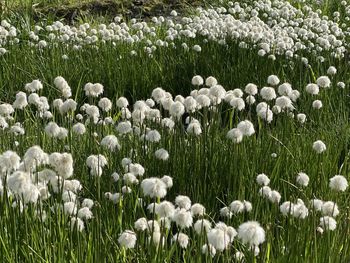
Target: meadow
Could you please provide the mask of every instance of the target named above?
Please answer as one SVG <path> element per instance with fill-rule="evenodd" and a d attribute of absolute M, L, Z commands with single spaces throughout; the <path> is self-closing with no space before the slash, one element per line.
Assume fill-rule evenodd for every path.
<path fill-rule="evenodd" d="M 114 5 L 102 10 L 84 9 L 91 1 L 5 1 L 1 9 L 0 46 L 0 262 L 333 262 L 350 262 L 349 156 L 350 152 L 349 91 L 350 4 L 346 1 L 288 1 L 284 0 L 167 2 L 153 1 L 143 4 L 147 11 L 128 12 L 131 1 L 111 1 Z M 59 7 L 67 12 L 62 15 L 50 11 Z"/>

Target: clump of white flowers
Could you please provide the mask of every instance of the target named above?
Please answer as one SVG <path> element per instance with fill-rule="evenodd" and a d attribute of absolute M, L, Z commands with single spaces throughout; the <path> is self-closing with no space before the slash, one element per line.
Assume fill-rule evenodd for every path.
<path fill-rule="evenodd" d="M 156 149 L 155 156 L 157 159 L 165 161 L 168 160 L 169 156 L 168 150 L 167 152 L 166 150 L 162 148 L 157 150 Z"/>
<path fill-rule="evenodd" d="M 287 201 L 285 202 L 280 205 L 280 212 L 285 216 L 290 215 L 297 218 L 304 219 L 309 215 L 309 213 L 308 209 L 305 205 L 303 201 L 300 199 L 298 199 L 296 203 L 291 203 L 293 202 Z"/>
<path fill-rule="evenodd" d="M 216 254 L 216 250 L 214 246 L 210 244 L 208 244 L 210 245 L 206 244 L 202 246 L 201 250 L 202 254 L 207 254 L 211 256 L 212 257 L 214 257 Z"/>
<path fill-rule="evenodd" d="M 323 106 L 323 104 L 321 100 L 315 100 L 314 102 L 313 100 L 312 106 L 313 108 L 318 110 L 322 108 Z"/>
<path fill-rule="evenodd" d="M 36 146 L 29 147 L 22 158 L 13 149 L 0 153 L 0 195 L 6 199 L 5 191 L 13 207 L 19 207 L 21 211 L 32 205 L 36 208 L 45 208 L 46 202 L 39 202 L 59 195 L 61 201 L 50 208 L 54 214 L 58 208 L 68 218 L 72 229 L 91 231 L 87 224 L 97 216 L 93 214 L 94 200 L 82 197 L 85 189 L 80 181 L 71 178 L 75 172 L 84 173 L 86 169 L 101 183 L 103 171 L 113 174 L 105 178 L 110 181 L 109 192 L 104 192 L 105 198 L 117 206 L 119 213 L 126 213 L 125 201 L 146 213 L 134 222 L 134 231 L 145 233 L 145 243 L 161 246 L 170 241 L 183 249 L 190 249 L 193 233 L 205 242 L 198 246 L 203 254 L 213 257 L 218 253 L 230 248 L 236 237 L 255 254 L 259 254 L 259 245 L 266 241 L 265 231 L 256 220 L 243 223 L 236 229 L 222 222 L 215 224 L 205 206 L 199 203 L 192 203 L 193 192 L 189 191 L 188 196 L 178 194 L 173 203 L 164 199 L 177 180 L 167 175 L 156 177 L 157 166 L 146 170 L 138 161 L 145 162 L 149 161 L 173 171 L 168 152 L 182 154 L 171 142 L 178 140 L 198 157 L 216 144 L 223 149 L 237 149 L 246 155 L 254 154 L 254 147 L 267 138 L 263 129 L 267 129 L 268 136 L 272 136 L 271 130 L 280 125 L 279 120 L 284 117 L 293 124 L 297 119 L 296 130 L 307 128 L 306 115 L 298 110 L 305 110 L 311 123 L 316 120 L 313 115 L 321 113 L 299 104 L 299 99 L 309 99 L 314 109 L 322 109 L 322 100 L 314 100 L 321 90 L 321 98 L 337 77 L 336 67 L 330 66 L 327 71 L 328 76 L 321 76 L 305 87 L 305 95 L 274 75 L 268 76 L 266 87 L 249 83 L 244 87 L 227 90 L 212 75 L 204 79 L 199 75 L 194 76 L 191 81 L 194 89 L 187 95 L 174 95 L 160 87 L 154 89 L 150 98 L 131 103 L 123 96 L 112 102 L 108 97 L 101 97 L 105 89 L 101 83 L 86 83 L 84 90 L 90 104 L 79 105 L 72 97 L 72 91 L 66 80 L 60 76 L 54 78 L 54 85 L 60 92 L 59 97 L 50 103 L 48 98 L 40 95 L 44 85 L 37 79 L 25 85 L 25 92 L 18 92 L 14 103 L 0 103 L 0 127 L 5 139 L 7 135 L 19 140 L 8 144 L 15 149 L 22 149 L 27 143 L 22 137 L 31 122 L 31 117 L 20 123 L 21 115 L 30 116 L 28 112 L 34 111 L 42 124 L 44 137 L 42 141 L 43 148 Z M 153 42 L 145 36 L 157 30 L 133 19 L 130 26 L 116 18 L 114 23 L 89 30 L 89 24 L 73 29 L 57 21 L 50 30 L 52 39 L 57 37 L 67 44 L 76 41 L 75 36 L 82 36 L 86 45 L 92 45 L 101 39 L 105 42 L 122 40 L 129 44 L 140 41 L 148 42 L 145 51 L 151 56 L 158 48 L 175 47 L 177 37 L 194 38 L 200 31 L 203 37 L 227 46 L 226 37 L 241 41 L 239 47 L 248 48 L 251 41 L 259 49 L 258 54 L 274 60 L 278 54 L 290 58 L 298 58 L 298 50 L 313 50 L 303 38 L 318 39 L 318 49 L 340 48 L 341 43 L 335 44 L 337 37 L 326 37 L 340 28 L 322 29 L 325 38 L 316 38 L 317 32 L 298 22 L 297 34 L 302 36 L 299 43 L 290 32 L 295 27 L 292 23 L 287 31 L 278 12 L 267 24 L 259 18 L 260 3 L 246 14 L 239 3 L 229 3 L 229 10 L 219 9 L 211 14 L 200 9 L 201 19 L 184 18 L 181 23 L 163 18 L 152 19 L 155 25 L 170 26 L 166 41 L 159 39 Z M 322 216 L 317 231 L 335 230 L 337 225 L 335 219 L 340 213 L 336 202 L 311 199 L 308 208 L 301 199 L 281 203 L 281 192 L 285 198 L 286 192 L 284 188 L 279 191 L 271 189 L 270 178 L 262 173 L 255 178 L 260 190 L 256 194 L 269 201 L 268 205 L 277 207 L 282 215 L 303 219 L 308 218 L 309 210 Z M 253 211 L 253 203 L 242 199 L 233 201 L 220 209 L 220 216 L 225 219 L 239 218 Z M 130 249 L 136 246 L 138 234 L 129 229 L 119 234 L 118 243 L 121 247 Z M 73 157 L 82 153 L 75 148 L 80 142 L 90 146 L 90 152 L 83 157 L 87 168 L 76 171 Z M 345 192 L 348 187 L 348 181 L 343 175 L 337 175 L 329 179 L 330 190 Z M 266 149 L 267 162 L 278 163 L 284 158 L 283 147 L 279 149 Z M 296 177 L 296 184 L 306 188 L 311 180 L 305 172 L 299 172 Z M 40 31 L 37 27 L 30 37 L 41 50 L 49 45 L 36 34 Z M 313 143 L 312 148 L 318 154 L 324 153 L 328 147 L 319 139 Z M 187 52 L 201 52 L 201 45 L 185 45 Z M 44 152 L 51 145 L 68 152 Z M 234 255 L 237 260 L 244 259 L 243 252 L 237 251 Z M 272 185 L 279 179 L 274 169 L 272 173 Z M 279 11 L 268 4 L 263 9 Z M 291 12 L 301 17 L 303 9 Z M 126 154 L 122 161 L 118 162 L 122 150 Z M 316 20 L 327 21 L 313 12 Z M 221 118 L 227 110 L 230 119 Z M 278 22 L 279 30 L 269 27 Z M 215 133 L 211 144 L 206 142 Z M 259 204 L 254 204 L 254 210 L 259 210 Z M 341 58 L 342 50 L 335 51 Z M 217 32 L 211 28 L 219 25 Z M 289 5 L 285 9 L 295 10 Z M 59 35 L 64 31 L 70 33 Z M 338 87 L 346 86 L 338 83 Z"/>
<path fill-rule="evenodd" d="M 130 249 L 135 247 L 137 239 L 136 235 L 133 231 L 127 230 L 120 235 L 118 239 L 118 243 L 123 247 Z"/>
<path fill-rule="evenodd" d="M 330 79 L 326 76 L 323 76 L 319 77 L 316 81 L 317 85 L 322 88 L 329 88 L 331 84 L 331 83 Z"/>
<path fill-rule="evenodd" d="M 262 174 L 258 174 L 258 176 L 256 178 L 257 183 L 260 185 L 265 186 L 269 185 L 270 181 L 270 180 L 267 175 L 266 176 L 263 172 Z"/>
<path fill-rule="evenodd" d="M 337 73 L 337 69 L 333 66 L 330 66 L 327 70 L 327 74 L 331 76 L 335 75 Z"/>
<path fill-rule="evenodd" d="M 217 251 L 222 251 L 226 249 L 230 243 L 230 239 L 227 233 L 226 234 L 224 230 L 217 228 L 213 228 L 215 229 L 211 229 L 208 233 L 207 236 L 209 244 L 213 246 Z"/>
<path fill-rule="evenodd" d="M 151 130 L 147 132 L 145 137 L 146 141 L 153 142 L 159 142 L 161 138 L 161 137 L 160 133 L 156 130 Z"/>
<path fill-rule="evenodd" d="M 240 121 L 242 122 L 238 123 L 237 127 L 241 132 L 244 136 L 250 136 L 254 134 L 255 132 L 255 131 L 253 123 L 248 120 L 244 120 L 246 121 Z"/>
<path fill-rule="evenodd" d="M 326 146 L 325 143 L 320 140 L 318 140 L 313 143 L 313 147 L 312 147 L 315 152 L 319 154 L 324 152 L 326 150 Z"/>
<path fill-rule="evenodd" d="M 175 200 L 175 204 L 180 208 L 182 208 L 186 210 L 190 210 L 191 206 L 191 199 L 187 196 L 182 195 L 178 195 Z"/>
<path fill-rule="evenodd" d="M 67 82 L 63 77 L 59 76 L 54 79 L 54 84 L 61 92 L 63 97 L 66 98 L 70 98 L 72 95 L 71 89 Z"/>
<path fill-rule="evenodd" d="M 244 91 L 248 94 L 252 96 L 254 96 L 258 93 L 258 89 L 256 85 L 252 83 L 250 83 L 246 85 Z"/>
<path fill-rule="evenodd" d="M 174 214 L 172 217 L 172 221 L 175 222 L 178 227 L 182 229 L 189 228 L 191 227 L 193 222 L 193 218 L 191 212 L 183 208 L 182 208 L 175 210 Z"/>
<path fill-rule="evenodd" d="M 205 83 L 206 86 L 211 87 L 216 86 L 218 83 L 217 79 L 212 76 L 210 76 L 206 78 Z"/>
<path fill-rule="evenodd" d="M 18 92 L 16 95 L 16 99 L 13 103 L 13 105 L 12 103 L 13 108 L 18 109 L 24 109 L 28 104 L 27 100 L 27 96 L 26 93 L 22 92 Z"/>
<path fill-rule="evenodd" d="M 177 242 L 181 248 L 187 248 L 189 242 L 189 238 L 186 234 L 182 233 L 177 233 L 179 234 L 174 235 L 172 239 L 173 242 Z"/>
<path fill-rule="evenodd" d="M 71 154 L 69 153 L 51 153 L 49 157 L 49 163 L 57 172 L 61 177 L 65 179 L 71 177 L 73 174 L 73 159 Z"/>
<path fill-rule="evenodd" d="M 85 95 L 89 97 L 98 97 L 103 93 L 104 89 L 102 84 L 98 83 L 92 84 L 94 83 L 86 83 L 84 87 Z"/>
<path fill-rule="evenodd" d="M 72 217 L 70 222 L 71 228 L 73 231 L 75 228 L 79 231 L 82 232 L 85 228 L 84 222 L 79 218 L 77 217 Z"/>
<path fill-rule="evenodd" d="M 299 185 L 304 187 L 308 186 L 309 182 L 309 176 L 305 173 L 302 172 L 298 173 L 296 180 L 296 181 Z"/>
<path fill-rule="evenodd" d="M 311 83 L 306 86 L 306 90 L 309 94 L 313 95 L 317 95 L 319 92 L 319 86 L 317 84 Z"/>
<path fill-rule="evenodd" d="M 252 247 L 258 246 L 264 242 L 265 240 L 265 232 L 258 222 L 254 221 L 249 221 L 240 225 L 238 229 L 238 237 L 242 242 L 247 244 L 251 246 Z"/>
<path fill-rule="evenodd" d="M 101 141 L 101 145 L 112 151 L 120 150 L 121 146 L 120 146 L 118 138 L 114 135 L 106 135 Z"/>
<path fill-rule="evenodd" d="M 252 204 L 248 201 L 244 200 L 243 202 L 239 200 L 236 200 L 232 202 L 231 203 L 229 206 L 230 211 L 234 214 L 237 214 L 245 212 L 250 212 L 252 209 Z"/>
<path fill-rule="evenodd" d="M 84 124 L 82 123 L 77 123 L 73 125 L 72 129 L 74 133 L 78 135 L 82 135 L 86 132 L 86 128 Z"/>
<path fill-rule="evenodd" d="M 203 85 L 204 81 L 202 77 L 199 75 L 197 75 L 193 77 L 191 83 L 193 83 L 191 84 L 195 86 L 199 86 Z"/>
<path fill-rule="evenodd" d="M 163 198 L 166 196 L 167 192 L 167 186 L 161 179 L 157 178 L 153 177 L 155 178 L 150 178 L 144 179 L 141 183 L 141 187 L 145 196 L 148 196 L 152 198 Z"/>
<path fill-rule="evenodd" d="M 328 230 L 333 231 L 336 229 L 337 224 L 334 218 L 333 218 L 329 216 L 324 216 L 320 218 L 320 225 L 319 223 L 320 227 L 324 230 Z"/>
<path fill-rule="evenodd" d="M 270 75 L 267 80 L 267 82 L 268 84 L 273 86 L 277 86 L 280 82 L 279 78 L 275 75 Z"/>
<path fill-rule="evenodd" d="M 307 118 L 305 114 L 301 113 L 300 113 L 298 114 L 297 115 L 297 119 L 301 124 L 305 123 L 305 122 Z"/>
<path fill-rule="evenodd" d="M 234 128 L 230 130 L 227 133 L 227 138 L 234 142 L 235 143 L 240 143 L 243 139 L 243 135 L 240 129 L 236 128 Z"/>
<path fill-rule="evenodd" d="M 1 177 L 6 176 L 4 175 L 9 174 L 13 171 L 17 170 L 19 168 L 21 159 L 16 152 L 10 151 L 10 150 L 5 152 L 0 155 L 0 173 Z"/>
<path fill-rule="evenodd" d="M 340 212 L 338 208 L 337 204 L 331 201 L 325 201 L 327 202 L 323 202 L 321 207 L 321 211 L 324 216 L 329 216 L 336 217 Z"/>
<path fill-rule="evenodd" d="M 91 155 L 87 158 L 86 163 L 86 164 L 90 169 L 90 174 L 94 176 L 101 176 L 103 171 L 101 170 L 107 165 L 107 161 L 106 157 L 100 154 L 96 155 Z"/>
<path fill-rule="evenodd" d="M 112 102 L 107 98 L 101 98 L 98 103 L 98 105 L 101 109 L 101 110 L 105 112 L 109 112 L 112 108 Z"/>
<path fill-rule="evenodd" d="M 332 190 L 344 192 L 348 187 L 348 182 L 344 176 L 340 175 L 333 176 L 335 177 L 330 178 L 329 182 L 329 186 Z"/>
<path fill-rule="evenodd" d="M 263 99 L 267 101 L 270 101 L 276 98 L 276 93 L 274 88 L 270 87 L 264 87 L 260 90 L 260 94 Z"/>
<path fill-rule="evenodd" d="M 170 107 L 169 112 L 171 116 L 176 118 L 179 119 L 180 119 L 185 112 L 185 107 L 182 102 L 177 101 L 173 103 L 172 104 Z"/>
<path fill-rule="evenodd" d="M 31 83 L 27 83 L 25 86 L 25 90 L 27 90 L 29 92 L 33 93 L 43 89 L 43 86 L 40 80 L 33 80 Z"/>

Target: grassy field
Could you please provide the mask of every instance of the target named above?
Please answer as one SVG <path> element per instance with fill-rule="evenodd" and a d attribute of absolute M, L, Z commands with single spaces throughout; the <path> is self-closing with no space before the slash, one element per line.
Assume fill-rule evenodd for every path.
<path fill-rule="evenodd" d="M 135 17 L 136 18 L 148 19 L 152 16 L 158 16 L 164 14 L 169 14 L 171 10 L 175 9 L 185 13 L 198 6 L 203 6 L 216 3 L 212 1 L 207 3 L 206 1 L 186 1 L 182 0 L 170 1 L 153 0 L 145 1 L 117 0 L 103 0 L 99 1 L 93 0 L 68 0 L 36 1 L 16 1 L 4 2 L 2 9 L 4 14 L 13 13 L 25 13 L 32 17 L 37 21 L 41 19 L 51 19 L 62 18 L 71 23 L 78 20 L 102 21 L 115 16 L 120 15 L 131 18 Z"/>
<path fill-rule="evenodd" d="M 8 1 L 4 1 L 0 33 L 0 249 L 0 262 L 333 262 L 348 262 L 350 257 L 348 189 L 350 148 L 349 99 L 350 70 L 348 61 L 350 17 L 350 4 L 330 1 L 309 3 L 277 1 L 241 1 L 241 9 L 229 3 L 171 1 L 167 2 L 147 1 L 142 5 L 128 1 L 99 1 L 98 9 L 91 1 Z M 243 222 L 258 221 L 262 229 L 251 223 L 247 229 Z"/>

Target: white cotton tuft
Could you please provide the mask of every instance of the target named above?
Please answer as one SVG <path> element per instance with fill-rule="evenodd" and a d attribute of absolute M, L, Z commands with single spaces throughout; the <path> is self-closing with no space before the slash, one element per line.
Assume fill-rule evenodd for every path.
<path fill-rule="evenodd" d="M 206 78 L 205 82 L 206 86 L 211 87 L 217 85 L 218 83 L 216 79 L 217 78 L 215 78 L 211 76 L 207 78 Z"/>
<path fill-rule="evenodd" d="M 244 203 L 238 200 L 236 200 L 232 202 L 231 203 L 229 206 L 230 210 L 235 214 L 243 213 L 245 211 L 245 207 Z"/>
<path fill-rule="evenodd" d="M 258 222 L 254 221 L 249 221 L 240 225 L 238 229 L 238 237 L 243 243 L 247 243 L 251 246 L 257 246 L 265 241 L 265 232 Z"/>
<path fill-rule="evenodd" d="M 269 76 L 268 77 L 267 82 L 268 84 L 273 86 L 277 86 L 280 82 L 279 78 L 275 75 L 271 75 Z"/>
<path fill-rule="evenodd" d="M 221 251 L 223 251 L 229 246 L 230 242 L 230 238 L 228 234 L 223 230 L 221 229 L 216 228 L 212 229 L 207 233 L 208 243 L 213 246 L 216 250 Z"/>
<path fill-rule="evenodd" d="M 335 75 L 337 73 L 337 69 L 333 66 L 330 66 L 327 70 L 327 74 L 331 76 Z"/>
<path fill-rule="evenodd" d="M 167 152 L 166 150 L 162 148 L 157 150 L 156 149 L 155 156 L 157 159 L 165 161 L 168 160 L 169 156 L 168 150 Z"/>
<path fill-rule="evenodd" d="M 246 85 L 244 91 L 248 94 L 253 96 L 257 94 L 258 93 L 258 89 L 256 85 L 252 83 L 250 83 Z"/>
<path fill-rule="evenodd" d="M 276 98 L 276 96 L 275 89 L 271 87 L 264 87 L 260 90 L 260 94 L 263 99 L 267 101 L 270 101 Z"/>
<path fill-rule="evenodd" d="M 194 229 L 197 234 L 200 235 L 204 233 L 207 233 L 210 229 L 211 231 L 212 226 L 210 222 L 211 221 L 209 221 L 205 219 L 199 219 L 199 221 L 198 219 L 194 225 Z"/>
<path fill-rule="evenodd" d="M 318 95 L 319 91 L 319 88 L 317 84 L 311 83 L 307 85 L 305 89 L 306 89 L 306 92 L 312 95 Z"/>
<path fill-rule="evenodd" d="M 316 81 L 317 85 L 321 88 L 329 88 L 331 84 L 331 82 L 329 78 L 327 77 L 329 76 L 323 76 L 319 77 Z"/>
<path fill-rule="evenodd" d="M 292 92 L 292 88 L 290 84 L 288 83 L 284 83 L 280 85 L 279 84 L 278 90 L 278 94 L 282 96 L 288 96 L 288 94 Z"/>
<path fill-rule="evenodd" d="M 84 87 L 85 95 L 89 97 L 97 97 L 101 95 L 103 93 L 104 89 L 103 85 L 99 83 L 94 83 L 96 84 L 90 83 L 86 83 Z"/>
<path fill-rule="evenodd" d="M 335 177 L 330 178 L 329 185 L 330 188 L 335 191 L 339 191 L 344 192 L 348 187 L 348 182 L 344 176 L 340 175 L 333 176 Z"/>
<path fill-rule="evenodd" d="M 321 211 L 324 216 L 330 216 L 335 217 L 339 214 L 339 210 L 337 204 L 331 201 L 327 201 L 322 204 Z"/>
<path fill-rule="evenodd" d="M 267 175 L 266 176 L 263 172 L 262 174 L 258 174 L 258 176 L 256 178 L 257 183 L 260 185 L 265 186 L 269 185 L 270 181 L 270 180 Z"/>
<path fill-rule="evenodd" d="M 118 243 L 123 247 L 130 249 L 135 247 L 137 239 L 136 235 L 133 231 L 127 230 L 120 235 L 118 239 Z"/>
<path fill-rule="evenodd" d="M 329 216 L 325 216 L 320 218 L 320 224 L 319 224 L 322 229 L 333 231 L 336 229 L 337 224 L 335 219 Z"/>
<path fill-rule="evenodd" d="M 202 77 L 199 75 L 197 75 L 193 77 L 191 83 L 193 84 L 191 85 L 198 86 L 203 85 L 204 81 Z"/>
<path fill-rule="evenodd" d="M 216 250 L 214 246 L 210 244 L 208 245 L 209 244 L 204 244 L 201 249 L 202 254 L 209 255 L 212 257 L 214 257 L 216 254 Z"/>
<path fill-rule="evenodd" d="M 27 83 L 25 86 L 25 90 L 27 90 L 27 91 L 32 93 L 35 92 L 39 91 L 39 90 L 43 89 L 43 86 L 40 80 L 34 80 L 30 83 Z"/>
<path fill-rule="evenodd" d="M 230 140 L 235 143 L 240 143 L 243 139 L 243 135 L 240 129 L 236 128 L 232 128 L 234 129 L 229 130 L 227 133 L 226 137 Z"/>
<path fill-rule="evenodd" d="M 159 142 L 161 138 L 161 137 L 160 133 L 156 130 L 152 130 L 148 131 L 145 137 L 146 141 L 153 142 Z"/>
<path fill-rule="evenodd" d="M 173 103 L 172 104 L 170 107 L 169 112 L 171 116 L 176 118 L 179 119 L 180 119 L 185 112 L 185 107 L 181 102 L 177 101 Z"/>
<path fill-rule="evenodd" d="M 175 199 L 175 203 L 178 207 L 186 210 L 190 210 L 191 206 L 191 201 L 189 197 L 182 195 L 178 195 Z"/>
<path fill-rule="evenodd" d="M 270 202 L 278 204 L 279 203 L 281 199 L 281 195 L 278 191 L 274 190 L 273 189 L 270 193 L 270 196 L 269 194 L 268 198 Z"/>
<path fill-rule="evenodd" d="M 326 149 L 326 145 L 320 140 L 318 140 L 314 142 L 313 145 L 313 150 L 317 153 L 319 154 L 324 152 Z"/>
<path fill-rule="evenodd" d="M 300 114 L 297 114 L 297 119 L 301 124 L 305 123 L 306 119 L 306 115 L 302 113 L 298 113 Z"/>
<path fill-rule="evenodd" d="M 254 134 L 255 132 L 254 126 L 253 126 L 252 122 L 248 121 L 250 120 L 246 120 L 244 121 L 240 121 L 242 122 L 238 123 L 237 127 L 241 132 L 244 136 L 250 136 Z"/>
<path fill-rule="evenodd" d="M 116 104 L 118 108 L 127 108 L 129 104 L 128 100 L 124 97 L 121 97 L 117 99 Z"/>
<path fill-rule="evenodd" d="M 157 198 L 161 198 L 165 197 L 167 193 L 167 189 L 166 185 L 161 179 L 157 178 L 146 178 L 148 179 L 144 179 L 141 183 L 141 187 L 145 196 L 148 196 L 152 198 L 157 197 Z"/>
<path fill-rule="evenodd" d="M 296 179 L 296 182 L 301 186 L 306 187 L 309 183 L 309 178 L 307 174 L 302 172 L 301 172 L 299 173 L 298 174 L 298 175 Z"/>
<path fill-rule="evenodd" d="M 176 223 L 176 225 L 182 229 L 191 227 L 193 222 L 193 218 L 190 211 L 185 210 L 187 209 L 180 208 L 182 209 L 176 209 L 172 218 L 172 221 Z"/>
<path fill-rule="evenodd" d="M 114 135 L 106 135 L 101 141 L 101 146 L 103 146 L 107 148 L 108 150 L 113 151 L 120 150 L 121 147 L 119 143 L 118 138 Z"/>
<path fill-rule="evenodd" d="M 314 209 L 316 211 L 321 211 L 322 209 L 322 207 L 324 203 L 322 200 L 318 199 L 313 199 L 310 201 L 312 209 Z"/>
<path fill-rule="evenodd" d="M 320 109 L 324 106 L 323 105 L 321 100 L 315 100 L 314 102 L 313 100 L 312 107 L 315 109 Z"/>
<path fill-rule="evenodd" d="M 206 211 L 204 206 L 198 203 L 196 203 L 191 206 L 191 212 L 192 216 L 202 216 L 205 214 L 205 210 Z"/>
<path fill-rule="evenodd" d="M 189 238 L 186 234 L 182 233 L 177 233 L 179 234 L 175 234 L 172 239 L 173 242 L 177 242 L 181 248 L 187 248 L 189 242 Z"/>

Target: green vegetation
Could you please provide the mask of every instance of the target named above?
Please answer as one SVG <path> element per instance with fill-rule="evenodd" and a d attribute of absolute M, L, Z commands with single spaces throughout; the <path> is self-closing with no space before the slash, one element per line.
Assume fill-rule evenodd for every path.
<path fill-rule="evenodd" d="M 332 29 L 320 30 L 321 25 L 308 28 L 307 14 L 296 13 L 308 4 L 292 2 L 296 9 L 284 2 L 289 11 L 297 14 L 288 18 L 276 16 L 283 33 L 277 30 L 271 19 L 279 9 L 278 3 L 256 15 L 262 19 L 255 23 L 251 10 L 242 4 L 247 11 L 228 17 L 226 10 L 211 16 L 203 11 L 193 11 L 197 5 L 208 7 L 208 3 L 177 1 L 160 2 L 148 1 L 141 5 L 125 1 L 58 1 L 5 1 L 1 9 L 10 26 L 3 21 L 0 34 L 0 262 L 235 262 L 240 262 L 235 256 L 237 252 L 243 252 L 246 262 L 348 262 L 350 258 L 349 188 L 341 192 L 330 185 L 330 178 L 341 175 L 350 180 L 350 148 L 349 101 L 350 71 L 348 63 L 350 16 L 350 6 L 328 1 L 319 6 L 324 14 L 329 14 L 330 19 L 316 17 L 331 27 L 337 25 L 341 35 Z M 186 195 L 195 203 L 205 205 L 206 213 L 193 216 L 193 223 L 200 219 L 211 221 L 213 229 L 219 221 L 237 229 L 246 221 L 258 221 L 266 233 L 266 239 L 255 246 L 261 250 L 256 256 L 249 245 L 244 243 L 241 233 L 221 251 L 216 247 L 215 257 L 202 252 L 202 247 L 213 242 L 204 230 L 198 235 L 193 227 L 181 228 L 170 215 L 171 227 L 153 231 L 139 232 L 133 223 L 141 217 L 160 222 L 161 215 L 154 213 L 156 208 L 146 208 L 153 203 L 160 204 L 166 200 L 173 202 L 178 195 Z M 166 196 L 150 197 L 141 184 L 147 178 L 161 178 L 166 174 L 173 178 L 173 186 L 166 189 Z M 256 178 L 261 172 L 269 176 L 269 187 L 282 195 L 279 202 L 271 202 L 272 196 L 264 196 Z M 228 133 L 239 126 L 246 119 L 252 123 L 255 132 L 235 143 Z M 235 200 L 251 202 L 253 210 L 237 213 L 231 207 L 232 217 L 226 217 L 219 211 Z M 201 106 L 192 111 L 184 101 L 186 113 L 174 114 L 176 95 L 189 96 Z M 59 169 L 70 163 L 54 161 L 52 153 L 68 153 L 72 156 L 74 173 L 61 173 Z M 67 208 L 69 201 L 78 210 L 82 208 L 85 198 L 93 199 L 92 218 L 88 219 Z M 194 86 L 191 80 L 196 74 L 206 78 L 213 75 L 225 90 L 223 95 L 213 95 L 221 92 L 220 87 L 202 84 Z M 319 211 L 312 206 L 312 198 L 336 202 L 340 212 L 337 216 L 334 209 Z M 136 246 L 127 250 L 118 239 L 125 230 L 136 232 Z M 318 37 L 292 38 L 282 19 L 287 21 L 296 33 L 303 25 Z M 269 99 L 260 92 L 264 86 L 273 86 L 278 97 L 287 100 L 286 108 L 280 107 L 275 98 Z M 21 109 L 9 110 L 21 90 L 27 94 L 29 105 Z M 121 149 L 109 149 L 102 141 L 108 135 L 116 135 Z M 244 89 L 248 83 L 256 84 L 260 93 L 252 95 L 257 102 L 248 104 L 248 92 Z M 122 158 L 128 158 L 144 167 L 145 173 L 141 175 L 132 171 Z M 87 94 L 89 82 L 103 84 L 103 93 L 96 96 Z M 102 168 L 99 160 L 90 167 L 88 157 L 97 154 L 104 155 L 108 163 Z M 159 102 L 153 92 L 158 86 L 171 93 L 173 101 L 164 95 Z M 194 89 L 201 90 L 211 102 L 211 107 L 201 105 Z M 337 223 L 336 229 L 320 223 L 321 216 L 333 216 Z M 173 236 L 180 231 L 190 238 L 184 249 Z M 62 89 L 66 84 L 57 84 L 56 76 L 63 76 L 73 96 L 65 96 Z M 28 154 L 28 148 L 37 145 L 50 156 L 48 161 L 45 155 Z M 310 180 L 306 187 L 295 181 L 300 172 L 306 173 Z M 130 117 L 126 118 L 127 110 L 116 103 L 123 95 L 129 102 Z M 173 20 L 159 23 L 149 21 L 152 16 L 160 14 Z M 320 93 L 312 95 L 305 89 L 309 83 L 317 83 Z M 317 139 L 325 142 L 326 150 L 319 154 L 313 144 Z M 296 206 L 284 215 L 280 205 L 288 200 Z M 102 97 L 109 98 L 113 105 L 107 112 L 100 103 Z M 164 148 L 170 156 L 161 160 L 154 152 Z M 86 132 L 79 136 L 74 127 L 78 123 L 84 124 Z M 289 83 L 291 91 L 296 93 L 279 91 L 281 83 Z M 56 98 L 74 105 L 67 112 Z M 194 23 L 181 21 L 182 14 L 191 14 Z M 160 140 L 149 139 L 151 130 L 158 130 Z M 267 83 L 270 75 L 278 76 L 280 84 Z M 21 159 L 19 164 L 6 151 L 16 152 Z M 229 31 L 237 21 L 246 29 Z M 132 18 L 147 18 L 148 25 L 132 21 Z M 165 127 L 166 118 L 173 118 L 174 128 Z M 39 79 L 43 89 L 26 84 Z M 319 38 L 332 39 L 328 50 Z M 152 97 L 156 106 L 138 102 Z M 327 75 L 331 83 L 323 85 L 319 78 Z M 16 35 L 10 36 L 11 25 L 17 28 Z M 73 180 L 79 180 L 82 189 L 73 186 Z M 334 52 L 339 46 L 343 47 L 338 58 Z M 63 18 L 64 24 L 54 24 L 56 18 Z M 297 50 L 297 41 L 308 47 Z M 99 116 L 94 115 L 95 108 L 90 105 L 99 106 Z M 314 106 L 316 100 L 322 101 L 322 108 Z M 154 244 L 157 239 L 155 233 L 165 240 Z M 330 66 L 336 67 L 336 74 L 329 71 Z M 121 125 L 131 125 L 127 133 Z M 337 20 L 333 14 L 337 9 L 340 13 Z M 170 14 L 172 9 L 178 10 L 179 15 Z M 124 18 L 112 20 L 120 13 Z M 305 114 L 306 120 L 302 122 L 300 114 Z M 48 176 L 48 168 L 56 175 Z M 119 180 L 110 176 L 119 173 Z M 210 33 L 202 35 L 203 27 Z M 45 97 L 50 108 L 45 109 Z M 25 166 L 33 160 L 31 169 Z M 53 123 L 60 127 L 48 128 Z M 290 39 L 295 41 L 288 49 Z M 228 9 L 230 3 L 221 4 Z M 261 33 L 257 41 L 253 36 Z M 268 42 L 272 38 L 282 41 Z M 341 45 L 334 44 L 341 38 Z M 317 8 L 313 2 L 309 8 Z M 306 21 L 296 22 L 298 17 Z"/>

